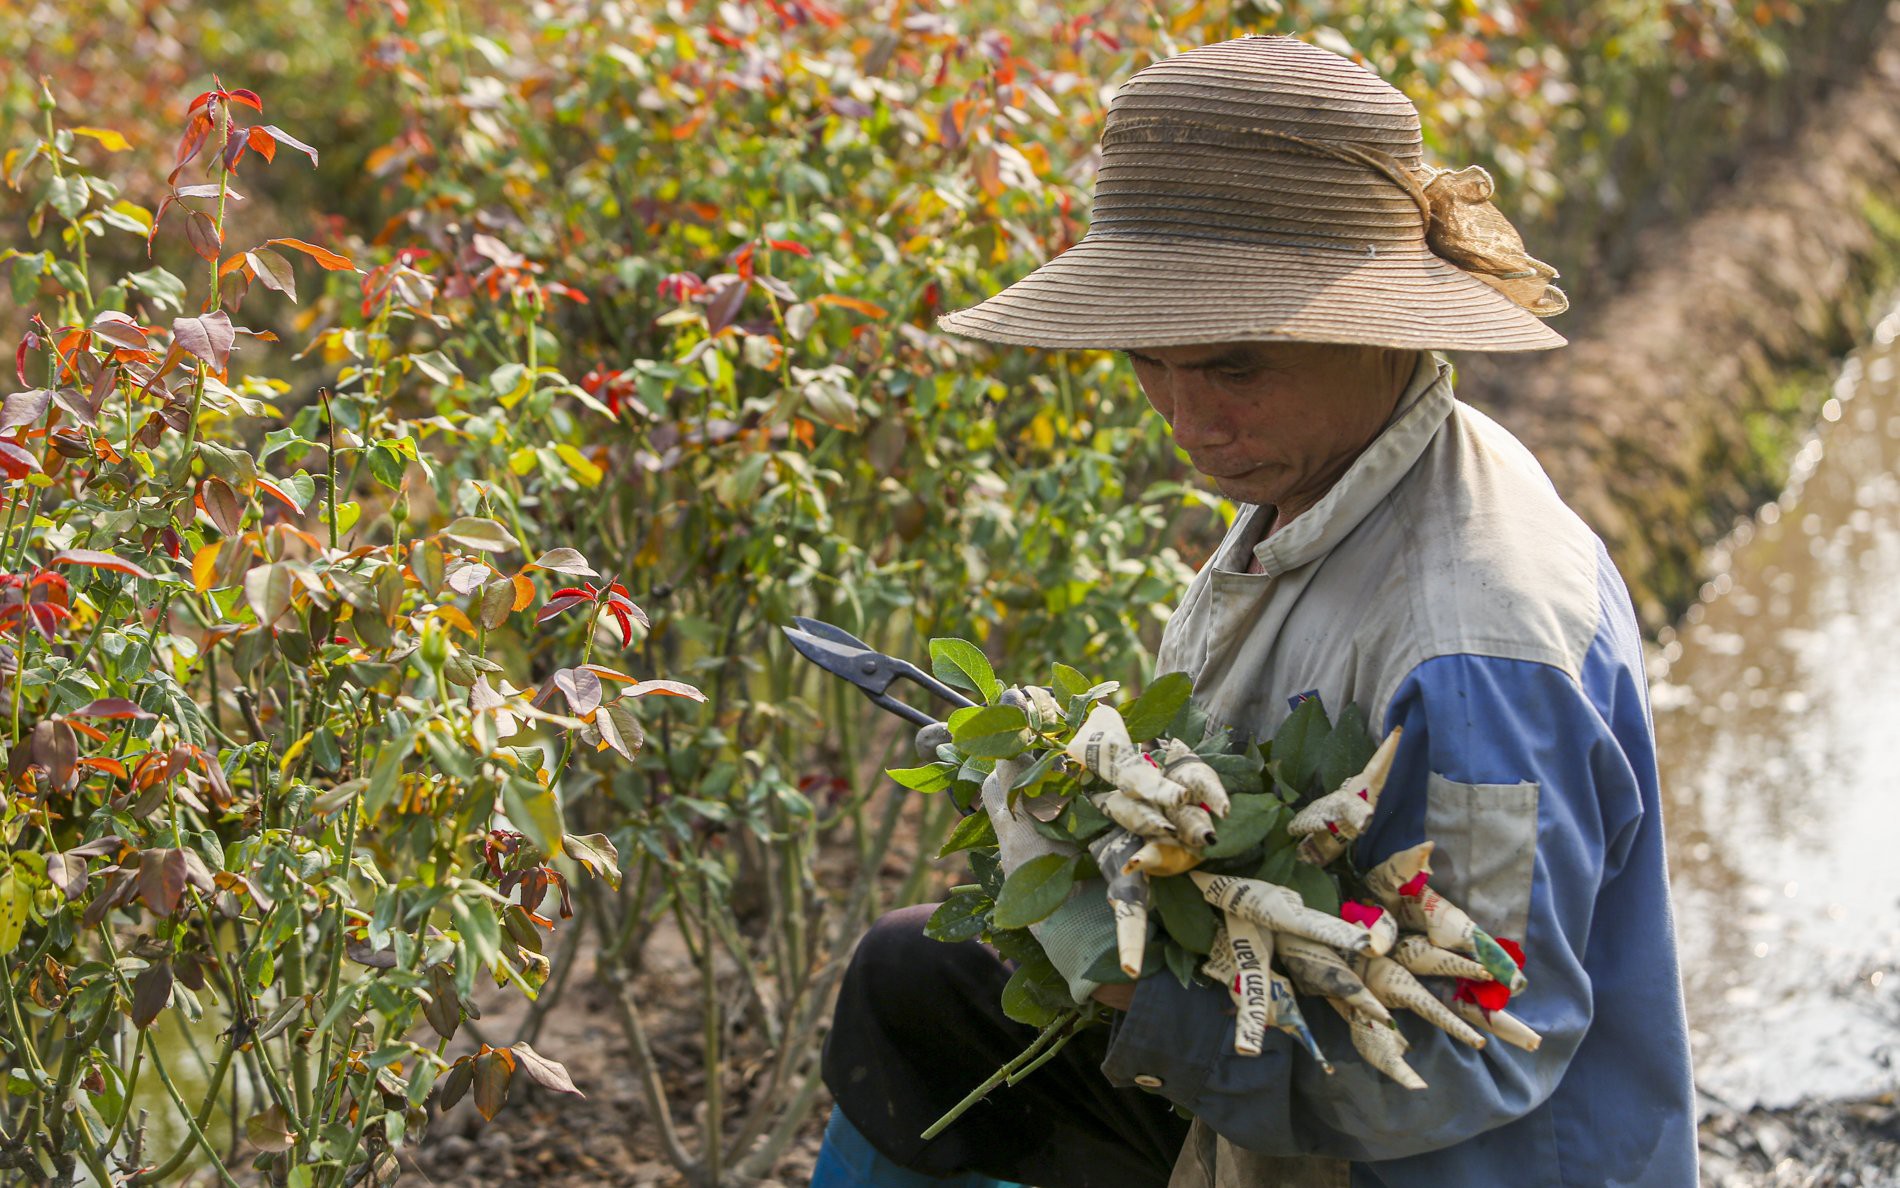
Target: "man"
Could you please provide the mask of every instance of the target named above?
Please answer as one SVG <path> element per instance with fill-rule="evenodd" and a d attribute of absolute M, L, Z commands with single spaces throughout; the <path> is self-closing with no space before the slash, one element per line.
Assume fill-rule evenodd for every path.
<path fill-rule="evenodd" d="M 1085 1036 L 1020 1085 L 999 1093 L 927 1144 L 917 1134 L 1028 1039 L 995 1005 L 1007 972 L 981 945 L 941 945 L 920 936 L 928 908 L 893 913 L 867 935 L 845 980 L 825 1076 L 838 1102 L 815 1186 L 1019 1183 L 1065 1188 L 1105 1185 L 1686 1186 L 1696 1182 L 1692 1097 L 1640 643 L 1626 593 L 1599 541 L 1561 502 L 1533 458 L 1503 428 L 1454 399 L 1441 349 L 1522 350 L 1563 344 L 1537 317 L 1563 310 L 1563 298 L 1493 206 L 1488 176 L 1424 168 L 1416 110 L 1400 93 L 1350 61 L 1287 38 L 1241 38 L 1155 64 L 1128 80 L 1109 107 L 1091 231 L 1072 249 L 991 300 L 943 319 L 947 330 L 1024 346 L 1124 349 L 1147 396 L 1199 470 L 1245 507 L 1170 619 L 1156 668 L 1192 674 L 1198 702 L 1216 719 L 1251 737 L 1267 737 L 1301 696 L 1317 695 L 1332 712 L 1352 702 L 1404 739 L 1374 821 L 1356 847 L 1362 868 L 1429 837 L 1440 843 L 1432 883 L 1492 934 L 1522 940 L 1531 985 L 1510 1007 L 1544 1037 L 1536 1053 L 1492 1043 L 1479 1053 L 1402 1014 L 1409 1061 L 1430 1087 L 1408 1092 L 1358 1060 L 1337 1017 L 1315 1006 L 1306 1015 L 1337 1070 L 1330 1076 L 1275 1031 L 1260 1056 L 1236 1055 L 1227 992 L 1161 975 L 1127 987 L 1095 987 L 1080 976 L 1108 935 L 1100 894 L 1078 893 L 1038 934 L 1079 1000 L 1092 994 L 1123 1011 L 1110 1035 Z M 987 788 L 1007 864 L 1021 825 Z"/>

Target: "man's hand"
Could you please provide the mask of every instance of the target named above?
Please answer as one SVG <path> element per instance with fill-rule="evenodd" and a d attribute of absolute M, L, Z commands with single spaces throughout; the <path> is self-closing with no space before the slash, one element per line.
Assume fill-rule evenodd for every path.
<path fill-rule="evenodd" d="M 1115 1010 L 1125 1012 L 1132 1007 L 1136 989 L 1135 982 L 1105 984 L 1098 987 L 1093 993 L 1094 1000 Z"/>

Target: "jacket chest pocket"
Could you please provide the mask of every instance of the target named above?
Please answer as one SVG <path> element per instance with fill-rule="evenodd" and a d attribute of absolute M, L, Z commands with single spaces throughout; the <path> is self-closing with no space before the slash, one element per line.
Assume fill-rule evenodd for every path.
<path fill-rule="evenodd" d="M 1428 778 L 1425 835 L 1437 843 L 1432 855 L 1432 885 L 1467 912 L 1477 924 L 1495 936 L 1524 940 L 1527 927 L 1535 868 L 1539 787 L 1536 783 L 1500 784 L 1465 784 L 1434 773 Z"/>

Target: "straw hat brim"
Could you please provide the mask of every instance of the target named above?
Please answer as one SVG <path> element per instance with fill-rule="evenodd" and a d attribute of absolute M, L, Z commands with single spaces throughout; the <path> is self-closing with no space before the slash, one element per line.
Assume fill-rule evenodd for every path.
<path fill-rule="evenodd" d="M 1332 248 L 1090 235 L 1016 283 L 975 306 L 941 316 L 943 330 L 996 343 L 1050 349 L 1131 349 L 1247 341 L 1291 341 L 1488 352 L 1543 350 L 1565 345 L 1565 338 L 1493 288 L 1420 246 L 1383 248 L 1372 255 Z"/>

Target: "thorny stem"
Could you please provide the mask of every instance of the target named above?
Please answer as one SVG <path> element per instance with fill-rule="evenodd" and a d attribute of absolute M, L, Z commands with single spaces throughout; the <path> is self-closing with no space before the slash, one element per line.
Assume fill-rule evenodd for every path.
<path fill-rule="evenodd" d="M 1084 1014 L 1082 1009 L 1074 1008 L 1056 1017 L 1025 1050 L 1001 1067 L 922 1133 L 921 1138 L 926 1141 L 933 1139 L 957 1119 L 994 1090 L 1006 1083 L 1013 1084 L 1048 1058 L 1071 1036 Z M 1056 1048 L 1043 1052 L 1052 1042 L 1056 1042 Z"/>

